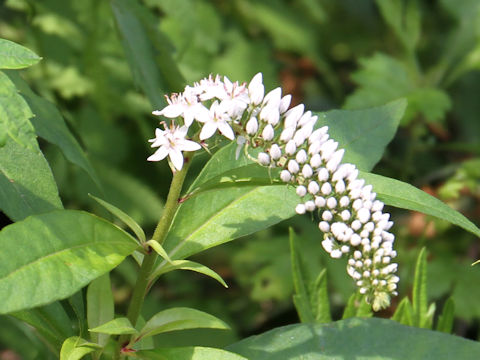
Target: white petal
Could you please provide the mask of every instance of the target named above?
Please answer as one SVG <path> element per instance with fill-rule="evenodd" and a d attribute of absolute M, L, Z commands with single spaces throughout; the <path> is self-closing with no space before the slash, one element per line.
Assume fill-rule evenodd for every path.
<path fill-rule="evenodd" d="M 190 140 L 185 140 L 180 144 L 179 145 L 179 149 L 183 151 L 195 151 L 201 149 L 201 148 L 200 144 Z"/>
<path fill-rule="evenodd" d="M 233 131 L 231 127 L 225 122 L 221 122 L 219 123 L 218 124 L 218 128 L 221 133 L 226 137 L 231 140 L 234 140 L 235 136 Z"/>
<path fill-rule="evenodd" d="M 181 170 L 183 166 L 183 160 L 184 162 L 183 156 L 180 150 L 176 149 L 172 149 L 169 153 L 169 157 L 174 166 L 177 170 Z"/>
<path fill-rule="evenodd" d="M 201 131 L 200 136 L 200 140 L 204 140 L 209 138 L 214 135 L 214 134 L 217 129 L 217 124 L 211 121 L 207 122 L 206 122 Z"/>
<path fill-rule="evenodd" d="M 161 116 L 162 115 L 168 118 L 174 118 L 180 116 L 182 113 L 183 115 L 184 107 L 184 106 L 180 104 L 172 104 L 174 105 L 169 105 L 164 108 L 161 112 Z"/>
<path fill-rule="evenodd" d="M 159 148 L 154 154 L 147 158 L 148 161 L 158 161 L 162 160 L 168 155 L 168 151 L 166 147 L 163 146 Z"/>

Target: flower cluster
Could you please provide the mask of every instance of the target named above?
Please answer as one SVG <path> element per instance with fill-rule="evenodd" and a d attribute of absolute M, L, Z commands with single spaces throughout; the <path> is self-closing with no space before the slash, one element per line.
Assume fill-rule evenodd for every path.
<path fill-rule="evenodd" d="M 201 127 L 196 137 L 202 141 L 211 137 L 217 132 L 232 141 L 236 136 L 253 147 L 259 147 L 262 151 L 258 153 L 256 160 L 259 164 L 280 169 L 280 179 L 284 182 L 296 186 L 296 191 L 301 200 L 295 209 L 298 214 L 317 211 L 319 219 L 319 229 L 324 233 L 322 245 L 332 258 L 348 257 L 347 272 L 355 281 L 360 290 L 376 311 L 389 305 L 391 295 L 395 295 L 399 278 L 395 274 L 398 264 L 391 262 L 397 255 L 393 249 L 394 235 L 389 231 L 393 224 L 388 213 L 383 212 L 384 204 L 377 199 L 371 185 L 358 178 L 359 172 L 353 164 L 343 163 L 344 150 L 338 148 L 338 143 L 329 137 L 327 126 L 316 127 L 318 118 L 309 111 L 305 111 L 303 104 L 290 108 L 291 95 L 282 96 L 280 87 L 265 94 L 261 73 L 256 75 L 249 84 L 232 83 L 226 76 L 222 81 L 219 76 L 203 79 L 192 87 L 187 86 L 184 92 L 167 98 L 169 104 L 162 110 L 153 113 L 172 119 L 178 118 L 183 119 L 183 125 L 175 125 L 173 119 L 170 129 L 157 130 L 151 147 L 161 147 L 147 160 L 156 161 L 168 156 L 175 169 L 181 170 L 183 163 L 182 151 L 195 151 L 201 147 L 197 142 L 185 139 L 189 128 L 196 120 Z"/>

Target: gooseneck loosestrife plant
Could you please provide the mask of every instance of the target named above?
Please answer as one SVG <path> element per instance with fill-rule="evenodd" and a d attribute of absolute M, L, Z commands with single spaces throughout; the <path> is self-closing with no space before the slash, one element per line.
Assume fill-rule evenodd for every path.
<path fill-rule="evenodd" d="M 391 261 L 398 255 L 393 249 L 394 235 L 389 231 L 393 224 L 388 213 L 383 212 L 384 203 L 376 199 L 372 186 L 358 178 L 359 172 L 353 164 L 343 163 L 344 149 L 338 149 L 338 143 L 329 137 L 327 125 L 316 129 L 318 117 L 305 110 L 303 103 L 290 108 L 291 95 L 282 96 L 282 88 L 276 88 L 265 95 L 262 74 L 258 73 L 248 85 L 230 81 L 227 77 L 211 76 L 185 88 L 184 92 L 167 97 L 168 106 L 152 113 L 171 119 L 169 125 L 162 121 L 163 130 L 157 127 L 151 146 L 159 148 L 147 160 L 158 161 L 167 157 L 174 174 L 171 192 L 175 192 L 171 205 L 175 207 L 175 200 L 179 194 L 178 186 L 186 175 L 185 163 L 191 158 L 191 152 L 209 147 L 206 141 L 215 136 L 222 136 L 230 140 L 236 140 L 250 158 L 262 166 L 281 169 L 280 180 L 295 187 L 301 202 L 294 208 L 298 214 L 317 213 L 319 220 L 318 226 L 323 235 L 319 242 L 332 258 L 348 257 L 347 273 L 353 278 L 360 292 L 376 311 L 389 306 L 391 295 L 397 295 L 397 264 Z M 172 221 L 166 213 L 153 237 L 161 243 L 168 228 L 161 224 Z M 254 158 L 248 151 L 249 147 L 261 149 Z"/>

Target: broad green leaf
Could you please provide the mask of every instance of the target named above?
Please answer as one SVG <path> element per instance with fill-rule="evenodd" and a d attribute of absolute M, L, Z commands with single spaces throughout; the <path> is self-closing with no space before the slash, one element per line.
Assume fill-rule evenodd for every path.
<path fill-rule="evenodd" d="M 10 315 L 30 325 L 52 346 L 59 352 L 63 342 L 66 338 L 74 335 L 71 322 L 62 305 L 58 301 L 51 304 L 33 309 L 11 313 Z"/>
<path fill-rule="evenodd" d="M 419 327 L 424 327 L 424 317 L 426 316 L 427 312 L 428 301 L 427 296 L 427 273 L 426 250 L 424 246 L 420 252 L 417 259 L 413 284 L 412 299 L 412 306 L 414 318 L 413 317 L 414 322 L 413 325 Z"/>
<path fill-rule="evenodd" d="M 98 177 L 90 163 L 85 153 L 66 125 L 62 115 L 56 107 L 51 103 L 35 94 L 17 72 L 11 71 L 6 73 L 18 89 L 23 97 L 29 105 L 31 110 L 36 115 L 30 120 L 35 129 L 37 135 L 49 142 L 58 146 L 68 160 L 84 169 L 97 184 L 100 184 Z"/>
<path fill-rule="evenodd" d="M 6 145 L 0 148 L 0 209 L 14 221 L 19 221 L 30 215 L 51 211 L 57 209 L 61 209 L 63 206 L 59 197 L 57 188 L 50 168 L 43 154 L 39 151 L 31 151 L 11 139 L 8 139 Z"/>
<path fill-rule="evenodd" d="M 313 288 L 310 295 L 310 300 L 312 304 L 312 308 L 315 314 L 315 323 L 328 323 L 332 321 L 330 311 L 330 305 L 328 296 L 327 279 L 327 272 L 325 268 L 318 276 L 313 285 Z"/>
<path fill-rule="evenodd" d="M 446 92 L 438 88 L 417 85 L 421 81 L 416 78 L 415 72 L 411 72 L 405 64 L 396 59 L 382 53 L 378 53 L 368 58 L 363 58 L 359 59 L 360 67 L 352 76 L 353 80 L 359 85 L 355 92 L 348 96 L 344 104 L 344 109 L 363 109 L 374 106 L 378 106 L 399 98 L 407 98 L 408 104 L 405 114 L 402 120 L 402 124 L 408 124 L 416 115 L 422 114 L 428 122 L 442 121 L 446 113 L 451 107 L 451 102 L 450 98 Z"/>
<path fill-rule="evenodd" d="M 355 292 L 350 296 L 341 318 L 344 319 L 355 317 L 372 317 L 373 315 L 372 309 L 371 305 L 366 302 L 364 295 L 360 294 L 359 292 Z"/>
<path fill-rule="evenodd" d="M 400 208 L 417 211 L 448 221 L 453 224 L 457 225 L 470 232 L 480 237 L 480 229 L 476 226 L 460 213 L 454 210 L 444 203 L 436 198 L 428 194 L 409 184 L 393 179 L 370 173 L 361 172 L 359 177 L 365 179 L 366 183 L 373 185 L 374 191 L 378 194 L 378 198 L 387 204 L 393 206 Z"/>
<path fill-rule="evenodd" d="M 60 360 L 77 360 L 82 359 L 86 355 L 97 350 L 101 347 L 96 344 L 87 341 L 77 336 L 73 336 L 65 340 L 62 347 L 60 354 Z"/>
<path fill-rule="evenodd" d="M 295 214 L 295 207 L 298 202 L 298 197 L 293 188 L 285 185 L 271 185 L 269 186 L 249 186 L 218 188 L 203 192 L 184 201 L 179 208 L 175 217 L 170 231 L 164 244 L 164 248 L 172 259 L 181 259 L 204 250 L 221 244 L 242 236 L 261 230 L 290 217 Z"/>
<path fill-rule="evenodd" d="M 166 252 L 163 247 L 158 241 L 154 240 L 149 240 L 149 241 L 145 243 L 150 246 L 157 254 L 169 263 L 172 263 L 172 261 Z"/>
<path fill-rule="evenodd" d="M 391 320 L 375 318 L 364 319 L 354 318 L 327 324 L 298 324 L 277 328 L 260 335 L 256 335 L 229 346 L 226 349 L 244 356 L 250 360 L 278 360 L 282 359 L 297 360 L 323 360 L 346 359 L 378 360 L 397 359 L 418 359 L 427 360 L 450 359 L 472 360 L 480 358 L 480 343 L 439 332 L 405 326 Z"/>
<path fill-rule="evenodd" d="M 138 240 L 142 243 L 146 243 L 146 238 L 145 234 L 143 230 L 137 222 L 127 214 L 121 210 L 117 207 L 99 198 L 89 194 L 89 196 L 95 200 L 106 209 L 115 216 L 128 226 L 136 235 Z"/>
<path fill-rule="evenodd" d="M 87 303 L 87 316 L 88 326 L 90 329 L 95 328 L 110 321 L 110 320 L 114 319 L 114 302 L 109 273 L 106 273 L 90 283 L 87 289 L 86 299 Z M 93 331 L 90 335 L 91 341 L 97 343 L 103 347 L 107 342 L 109 336 L 105 334 L 98 334 Z"/>
<path fill-rule="evenodd" d="M 35 64 L 41 60 L 41 57 L 37 56 L 34 52 L 20 45 L 8 40 L 4 39 L 0 39 L 0 69 L 19 69 L 28 67 Z"/>
<path fill-rule="evenodd" d="M 9 78 L 4 72 L 0 71 L 0 147 L 4 146 L 9 137 L 21 145 L 32 151 L 39 151 L 34 128 L 29 119 L 34 116 L 27 103 L 19 94 L 15 86 Z"/>
<path fill-rule="evenodd" d="M 97 327 L 89 329 L 90 332 L 95 333 L 115 335 L 130 334 L 134 334 L 138 333 L 138 332 L 127 318 L 117 318 L 113 320 L 107 322 Z"/>
<path fill-rule="evenodd" d="M 452 297 L 449 297 L 443 306 L 442 312 L 438 319 L 436 330 L 439 331 L 447 333 L 451 333 L 453 328 L 454 314 L 455 310 L 455 306 L 454 301 Z"/>
<path fill-rule="evenodd" d="M 117 266 L 123 259 L 134 251 L 138 246 L 132 237 L 107 221 L 85 212 L 70 210 L 62 210 L 39 215 L 35 215 L 6 227 L 0 232 L 0 265 L 0 313 L 8 313 L 43 305 L 70 296 L 93 280 Z"/>
<path fill-rule="evenodd" d="M 189 308 L 182 307 L 178 307 L 165 310 L 158 313 L 148 320 L 145 325 L 141 330 L 139 335 L 135 341 L 158 334 L 165 332 L 180 330 L 199 328 L 229 329 L 229 327 L 226 323 L 211 315 L 201 311 Z"/>
<path fill-rule="evenodd" d="M 208 276 L 216 280 L 225 287 L 228 288 L 228 286 L 219 274 L 207 267 L 201 264 L 192 261 L 186 260 L 175 260 L 170 263 L 166 262 L 159 265 L 155 270 L 149 279 L 154 279 L 164 274 L 177 269 L 194 271 Z"/>
<path fill-rule="evenodd" d="M 161 348 L 153 350 L 144 350 L 135 352 L 134 357 L 145 360 L 247 360 L 246 358 L 234 353 L 219 349 L 196 346 L 194 347 Z"/>
<path fill-rule="evenodd" d="M 301 322 L 304 323 L 314 322 L 316 320 L 314 311 L 317 310 L 312 308 L 312 304 L 310 300 L 310 295 L 308 289 L 309 284 L 308 283 L 307 275 L 302 263 L 301 254 L 298 252 L 296 236 L 292 228 L 289 228 L 289 236 L 293 281 L 295 293 L 294 296 L 294 303 Z"/>
<path fill-rule="evenodd" d="M 175 63 L 171 57 L 167 39 L 158 31 L 158 25 L 155 18 L 147 9 L 134 0 L 112 0 L 111 4 L 118 32 L 122 42 L 127 59 L 136 82 L 142 89 L 149 99 L 152 105 L 157 108 L 163 107 L 165 103 L 163 95 L 170 92 L 183 90 L 184 81 Z"/>
<path fill-rule="evenodd" d="M 392 320 L 394 320 L 404 325 L 410 326 L 414 326 L 414 318 L 412 306 L 408 297 L 406 297 L 402 299 L 402 300 L 399 304 L 395 312 L 392 317 Z"/>
<path fill-rule="evenodd" d="M 382 106 L 361 110 L 350 111 L 346 110 L 335 110 L 319 114 L 319 124 L 329 126 L 329 132 L 330 137 L 339 142 L 339 148 L 344 148 L 346 151 L 343 161 L 355 164 L 359 169 L 368 171 L 372 169 L 376 163 L 380 160 L 387 145 L 393 138 L 396 132 L 401 119 L 403 117 L 407 104 L 406 99 L 399 99 Z"/>

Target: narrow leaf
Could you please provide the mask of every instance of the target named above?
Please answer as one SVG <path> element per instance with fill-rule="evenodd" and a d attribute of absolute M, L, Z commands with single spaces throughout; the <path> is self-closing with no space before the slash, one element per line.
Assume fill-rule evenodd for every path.
<path fill-rule="evenodd" d="M 41 57 L 38 56 L 31 50 L 13 42 L 5 39 L 0 39 L 0 69 L 19 69 L 28 67 L 35 64 L 41 60 Z"/>
<path fill-rule="evenodd" d="M 402 300 L 399 304 L 393 316 L 392 315 L 392 320 L 394 320 L 404 325 L 410 326 L 414 326 L 413 314 L 412 306 L 408 297 L 406 297 L 402 299 Z"/>
<path fill-rule="evenodd" d="M 51 170 L 43 154 L 39 151 L 33 152 L 21 145 L 11 139 L 8 139 L 6 145 L 0 148 L 0 209 L 9 217 L 15 221 L 21 220 L 28 216 L 63 208 Z"/>
<path fill-rule="evenodd" d="M 0 313 L 8 313 L 49 303 L 70 296 L 93 280 L 115 267 L 138 247 L 134 239 L 128 234 L 107 221 L 85 212 L 70 210 L 63 210 L 30 217 L 24 220 L 5 227 L 0 233 L 0 264 Z"/>
<path fill-rule="evenodd" d="M 454 210 L 444 203 L 436 198 L 424 192 L 409 184 L 393 179 L 370 173 L 361 172 L 360 177 L 373 186 L 374 191 L 378 194 L 378 198 L 389 205 L 405 209 L 417 211 L 448 221 L 480 237 L 480 229 L 461 214 Z"/>
<path fill-rule="evenodd" d="M 88 330 L 93 333 L 97 333 L 115 335 L 130 334 L 134 334 L 138 333 L 138 332 L 127 318 L 117 318 L 101 325 L 97 327 Z"/>
<path fill-rule="evenodd" d="M 310 296 L 310 301 L 312 304 L 312 308 L 314 312 L 315 318 L 315 323 L 328 323 L 332 321 L 331 316 L 330 309 L 330 305 L 328 296 L 327 279 L 327 270 L 323 269 L 315 281 L 313 285 L 313 290 Z"/>
<path fill-rule="evenodd" d="M 90 194 L 88 195 L 101 205 L 124 223 L 134 232 L 138 240 L 142 243 L 146 243 L 146 238 L 145 234 L 143 230 L 137 222 L 127 214 L 121 210 L 117 207 L 99 198 Z"/>
<path fill-rule="evenodd" d="M 452 297 L 449 297 L 445 303 L 443 307 L 442 312 L 438 319 L 438 323 L 436 329 L 438 331 L 444 332 L 447 333 L 451 333 L 453 328 L 454 317 L 455 307 L 454 301 Z"/>
<path fill-rule="evenodd" d="M 201 311 L 189 308 L 179 307 L 162 311 L 153 316 L 145 325 L 140 332 L 139 336 L 135 341 L 161 333 L 171 331 L 198 328 L 230 329 L 226 323 L 211 315 Z"/>
<path fill-rule="evenodd" d="M 149 241 L 145 243 L 147 244 L 159 255 L 170 264 L 172 263 L 172 261 L 168 255 L 167 253 L 159 242 L 155 240 L 149 240 Z"/>
<path fill-rule="evenodd" d="M 211 269 L 201 264 L 192 261 L 186 260 L 175 260 L 169 263 L 163 263 L 159 265 L 150 277 L 151 281 L 152 280 L 164 274 L 177 269 L 184 270 L 189 270 L 197 272 L 203 274 L 212 278 L 216 280 L 225 287 L 228 288 L 228 286 L 222 278 L 221 276 Z"/>
<path fill-rule="evenodd" d="M 342 316 L 342 319 L 352 318 L 353 317 L 373 317 L 372 307 L 365 300 L 364 295 L 356 292 L 350 296 Z"/>
<path fill-rule="evenodd" d="M 98 344 L 91 343 L 77 336 L 73 336 L 65 340 L 62 346 L 60 354 L 60 360 L 78 360 L 84 357 L 84 356 L 101 348 Z"/>
<path fill-rule="evenodd" d="M 427 312 L 427 287 L 426 289 L 427 275 L 426 250 L 424 246 L 421 250 L 418 256 L 416 265 L 413 285 L 412 298 L 412 304 L 414 320 L 413 326 L 422 327 L 423 323 L 422 320 Z"/>
<path fill-rule="evenodd" d="M 234 353 L 219 349 L 196 346 L 194 347 L 163 348 L 152 350 L 147 350 L 137 351 L 134 355 L 135 358 L 139 358 L 145 360 L 168 360 L 172 359 L 179 360 L 247 360 L 246 358 Z"/>
<path fill-rule="evenodd" d="M 87 289 L 87 293 L 86 297 L 87 303 L 87 319 L 89 328 L 95 328 L 110 321 L 114 318 L 114 302 L 109 273 L 103 275 L 91 282 Z M 92 342 L 98 343 L 99 345 L 103 346 L 107 343 L 108 335 L 100 334 L 94 332 L 90 334 Z"/>

